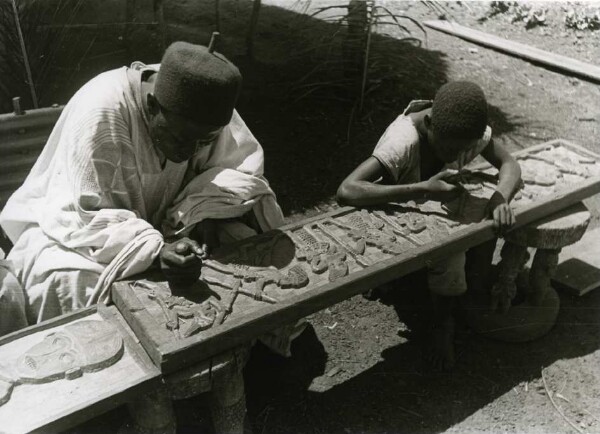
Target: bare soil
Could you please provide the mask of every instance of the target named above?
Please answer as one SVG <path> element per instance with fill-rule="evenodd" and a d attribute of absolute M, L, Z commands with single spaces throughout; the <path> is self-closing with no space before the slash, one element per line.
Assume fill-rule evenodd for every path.
<path fill-rule="evenodd" d="M 457 334 L 458 366 L 452 374 L 427 373 L 421 360 L 422 332 L 427 319 L 428 298 L 419 275 L 403 279 L 391 296 L 374 302 L 358 296 L 309 317 L 311 327 L 294 343 L 292 359 L 281 359 L 257 345 L 246 369 L 248 410 L 255 433 L 432 433 L 436 432 L 477 433 L 513 432 L 517 433 L 600 432 L 600 290 L 579 298 L 561 294 L 561 309 L 556 327 L 545 337 L 529 344 L 507 344 L 483 339 L 460 322 Z M 395 60 L 394 78 L 381 76 L 381 86 L 374 86 L 361 114 L 355 114 L 356 93 L 334 85 L 341 79 L 323 64 L 323 49 L 302 57 L 301 52 L 331 34 L 330 24 L 299 14 L 301 7 L 291 0 L 272 1 L 264 4 L 256 37 L 256 55 L 253 62 L 244 56 L 244 42 L 251 2 L 223 1 L 224 52 L 237 61 L 245 77 L 245 89 L 238 109 L 266 151 L 266 173 L 290 221 L 331 209 L 336 188 L 350 170 L 369 155 L 378 137 L 411 99 L 431 98 L 443 82 L 462 79 L 475 81 L 484 88 L 491 107 L 491 123 L 496 139 L 512 152 L 554 138 L 566 138 L 600 153 L 600 86 L 430 30 L 426 47 L 393 40 L 393 36 L 377 36 L 374 41 Z M 562 21 L 564 3 L 550 3 L 546 26 L 530 29 L 501 15 L 480 21 L 489 8 L 487 2 L 446 3 L 446 16 L 471 27 L 585 61 L 597 62 L 600 57 L 600 32 L 569 30 Z M 212 2 L 167 2 L 165 11 L 171 26 L 170 38 L 204 42 L 213 27 Z M 211 429 L 202 397 L 175 403 L 182 433 Z M 108 432 L 117 429 L 126 417 L 125 409 L 119 409 L 77 428 L 74 432 Z M 418 2 L 382 1 L 387 7 L 420 20 L 438 18 L 437 13 Z M 158 61 L 160 50 L 141 43 L 157 37 L 139 32 L 130 38 L 142 48 L 141 60 Z M 600 198 L 588 200 L 597 218 Z M 66 98 L 72 90 L 63 88 L 56 98 Z M 309 7 L 342 3 L 313 1 Z"/>

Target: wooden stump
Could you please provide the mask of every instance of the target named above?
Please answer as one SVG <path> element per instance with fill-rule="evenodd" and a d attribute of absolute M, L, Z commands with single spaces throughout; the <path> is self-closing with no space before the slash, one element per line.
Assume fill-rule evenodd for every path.
<path fill-rule="evenodd" d="M 555 324 L 560 304 L 558 295 L 550 283 L 558 262 L 558 256 L 561 248 L 576 242 L 583 236 L 592 217 L 584 204 L 580 203 L 532 224 L 507 234 L 501 255 L 502 259 L 498 265 L 498 278 L 489 295 L 475 294 L 468 295 L 466 312 L 467 320 L 476 331 L 488 337 L 509 342 L 523 342 L 536 339 L 546 334 Z M 517 277 L 523 270 L 527 257 L 527 247 L 536 248 L 527 284 L 524 289 L 525 299 L 519 304 L 511 305 L 517 289 Z"/>
<path fill-rule="evenodd" d="M 134 401 L 128 404 L 129 411 L 132 421 L 132 423 L 121 428 L 120 434 L 132 433 L 153 434 L 175 434 L 176 430 L 176 424 L 173 405 L 166 388 L 162 387 L 154 391 L 143 395 L 139 397 Z"/>
<path fill-rule="evenodd" d="M 496 283 L 492 287 L 490 296 L 491 300 L 490 306 L 493 311 L 497 309 L 502 313 L 506 313 L 510 309 L 512 301 L 515 297 L 517 292 L 516 278 L 528 258 L 527 247 L 514 244 L 506 241 L 501 250 L 501 260 L 498 266 L 498 275 Z"/>
<path fill-rule="evenodd" d="M 215 432 L 226 434 L 243 434 L 244 430 L 244 421 L 246 413 L 246 407 L 243 375 L 241 370 L 232 370 L 226 375 L 214 379 L 211 394 L 211 399 L 210 408 Z"/>
<path fill-rule="evenodd" d="M 544 249 L 560 249 L 566 246 L 574 243 L 580 240 L 587 229 L 591 216 L 589 212 L 583 203 L 579 203 L 575 205 L 529 225 L 511 232 L 506 235 L 506 240 L 519 245 L 529 247 L 534 247 Z"/>
<path fill-rule="evenodd" d="M 128 405 L 133 424 L 122 428 L 121 434 L 132 432 L 146 434 L 168 434 L 175 433 L 176 422 L 174 417 L 172 400 L 185 399 L 204 393 L 211 393 L 210 406 L 215 432 L 231 434 L 242 434 L 246 408 L 242 371 L 248 358 L 250 346 L 237 348 L 186 369 L 164 376 L 165 383 L 164 387 L 151 393 L 140 397 Z"/>

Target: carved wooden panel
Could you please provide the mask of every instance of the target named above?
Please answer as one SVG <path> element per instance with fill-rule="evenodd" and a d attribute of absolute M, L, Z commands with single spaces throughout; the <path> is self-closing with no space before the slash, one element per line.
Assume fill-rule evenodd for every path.
<path fill-rule="evenodd" d="M 202 275 L 197 284 L 174 296 L 167 283 L 154 278 L 117 283 L 113 291 L 113 299 L 157 365 L 167 372 L 210 356 L 256 337 L 266 331 L 293 321 L 327 306 L 418 269 L 427 263 L 478 244 L 494 237 L 493 223 L 483 217 L 487 199 L 493 194 L 497 180 L 497 170 L 489 165 L 480 165 L 462 174 L 456 181 L 464 185 L 466 192 L 458 200 L 445 204 L 429 201 L 392 204 L 380 209 L 361 210 L 344 208 L 227 246 L 203 264 Z M 518 227 L 575 203 L 588 196 L 600 191 L 600 156 L 562 140 L 558 140 L 540 145 L 515 154 L 523 170 L 523 186 L 514 199 Z"/>
<path fill-rule="evenodd" d="M 89 308 L 26 328 L 0 338 L 0 432 L 54 432 L 64 430 L 126 402 L 127 398 L 157 384 L 160 374 L 139 344 L 116 307 Z"/>

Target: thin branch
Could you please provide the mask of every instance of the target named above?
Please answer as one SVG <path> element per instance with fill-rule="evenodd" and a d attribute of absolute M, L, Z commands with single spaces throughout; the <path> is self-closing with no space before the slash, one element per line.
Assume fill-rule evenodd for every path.
<path fill-rule="evenodd" d="M 374 10 L 373 3 L 369 1 L 370 9 L 368 19 L 367 34 L 366 49 L 364 61 L 363 73 L 361 87 L 361 91 L 359 101 L 359 109 L 358 107 L 359 114 L 362 110 L 364 100 L 365 88 L 367 80 L 368 69 L 372 30 L 373 16 Z"/>
<path fill-rule="evenodd" d="M 394 26 L 399 28 L 404 32 L 408 34 L 411 34 L 410 30 L 406 27 L 394 22 L 384 21 L 380 21 L 379 20 L 375 21 L 375 23 L 377 26 L 382 25 L 389 25 Z"/>
<path fill-rule="evenodd" d="M 338 9 L 343 8 L 343 9 L 347 8 L 347 5 L 332 5 L 334 6 L 323 7 L 319 8 L 313 13 L 308 16 L 313 17 L 327 10 L 334 9 Z"/>
<path fill-rule="evenodd" d="M 551 402 L 553 406 L 556 410 L 569 425 L 576 431 L 581 434 L 585 434 L 576 424 L 566 417 L 566 416 L 561 410 L 555 402 L 548 388 L 545 378 L 544 373 L 544 369 L 541 370 L 541 375 L 544 387 L 547 395 Z"/>
<path fill-rule="evenodd" d="M 381 6 L 378 6 L 383 9 L 396 19 L 400 18 L 405 19 L 410 21 L 414 24 L 423 32 L 425 39 L 425 45 L 427 46 L 428 39 L 428 35 L 426 30 L 418 21 L 411 17 L 406 15 L 394 15 L 390 10 L 385 7 Z"/>
<path fill-rule="evenodd" d="M 30 66 L 28 58 L 20 22 L 17 5 L 15 0 L 12 0 L 13 11 L 14 15 L 15 23 L 17 30 L 23 58 L 26 70 L 27 78 L 30 89 L 33 104 L 34 108 L 38 109 L 38 101 L 33 80 Z"/>
<path fill-rule="evenodd" d="M 351 132 L 351 128 L 353 124 L 355 113 L 357 107 L 357 103 L 355 103 L 352 108 L 349 119 L 348 123 L 347 134 L 347 145 L 350 146 L 351 144 L 351 136 L 350 138 Z"/>
<path fill-rule="evenodd" d="M 261 7 L 261 0 L 253 0 L 253 6 L 251 15 L 249 28 L 246 41 L 247 47 L 247 55 L 250 60 L 254 60 L 254 38 L 256 29 L 258 25 L 259 14 Z"/>

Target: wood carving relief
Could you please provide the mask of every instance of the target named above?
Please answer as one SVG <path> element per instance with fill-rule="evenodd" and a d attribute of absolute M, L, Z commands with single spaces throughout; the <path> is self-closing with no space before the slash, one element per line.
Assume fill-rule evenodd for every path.
<path fill-rule="evenodd" d="M 122 338 L 115 327 L 108 322 L 89 320 L 82 320 L 65 326 L 60 330 L 47 334 L 42 341 L 34 345 L 7 366 L 2 367 L 0 374 L 0 406 L 8 401 L 14 387 L 20 384 L 34 384 L 45 383 L 62 379 L 73 380 L 85 374 L 107 368 L 117 362 L 123 356 L 124 346 Z"/>

